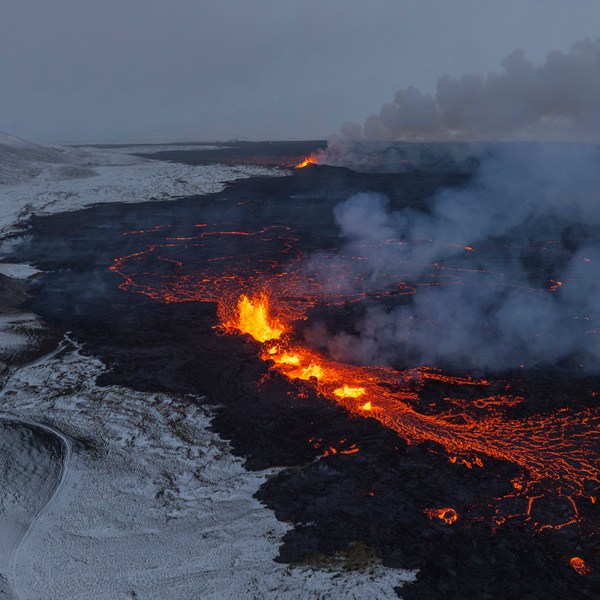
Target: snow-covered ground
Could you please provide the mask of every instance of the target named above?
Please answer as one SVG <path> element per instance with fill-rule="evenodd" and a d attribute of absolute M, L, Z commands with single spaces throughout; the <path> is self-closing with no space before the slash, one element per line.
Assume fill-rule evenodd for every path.
<path fill-rule="evenodd" d="M 17 366 L 10 358 L 45 326 L 32 315 L 3 307 L 0 299 L 0 353 L 7 363 L 1 363 L 0 426 L 9 418 L 50 427 L 65 447 L 59 478 L 42 468 L 44 455 L 26 450 L 28 436 L 11 428 L 14 443 L 5 435 L 5 452 L 0 446 L 0 474 L 5 473 L 0 502 L 0 573 L 0 598 L 59 600 L 107 600 L 141 598 L 148 600 L 220 599 L 333 599 L 392 598 L 397 585 L 414 579 L 414 572 L 398 571 L 373 563 L 361 571 L 346 571 L 342 561 L 323 567 L 291 567 L 274 562 L 282 538 L 291 526 L 280 522 L 252 496 L 272 472 L 247 472 L 226 443 L 209 429 L 211 413 L 194 398 L 142 393 L 122 387 L 100 387 L 94 382 L 105 367 L 96 359 L 84 355 L 67 339 L 62 348 L 26 366 Z M 181 196 L 219 191 L 227 181 L 256 175 L 281 176 L 287 171 L 250 166 L 191 166 L 144 160 L 111 150 L 91 149 L 44 150 L 8 136 L 0 137 L 0 174 L 11 172 L 12 185 L 0 185 L 0 241 L 30 215 L 73 210 L 99 202 L 131 202 L 172 199 Z M 0 276 L 17 282 L 36 274 L 30 267 L 0 263 Z M 13 476 L 1 461 L 15 461 L 18 455 L 20 476 Z M 35 492 L 44 502 L 33 510 Z M 16 524 L 10 532 L 7 523 Z"/>
<path fill-rule="evenodd" d="M 0 360 L 9 361 L 18 353 L 23 351 L 33 342 L 33 338 L 38 334 L 42 335 L 43 326 L 39 319 L 32 313 L 21 311 L 0 311 Z"/>
<path fill-rule="evenodd" d="M 40 271 L 26 264 L 0 263 L 0 275 L 4 275 L 8 277 L 12 277 L 18 279 L 27 279 Z"/>
<path fill-rule="evenodd" d="M 94 380 L 103 370 L 102 364 L 73 348 L 15 372 L 2 394 L 2 409 L 9 414 L 52 425 L 72 438 L 85 441 L 86 446 L 76 446 L 71 455 L 66 484 L 49 508 L 40 515 L 14 557 L 14 588 L 19 598 L 42 598 L 46 600 L 140 598 L 172 599 L 303 598 L 393 598 L 393 587 L 414 576 L 410 573 L 387 569 L 375 563 L 366 572 L 346 571 L 341 567 L 324 569 L 293 568 L 274 562 L 279 542 L 290 526 L 280 522 L 252 496 L 270 472 L 248 472 L 217 435 L 209 431 L 210 413 L 192 399 L 159 394 L 144 394 L 121 387 L 97 387 Z"/>
<path fill-rule="evenodd" d="M 75 210 L 95 203 L 116 202 L 164 201 L 192 195 L 220 192 L 226 183 L 239 179 L 256 176 L 286 176 L 287 170 L 249 165 L 230 166 L 217 164 L 205 165 L 189 165 L 145 159 L 113 149 L 91 147 L 54 149 L 36 145 L 0 133 L 0 239 L 33 214 L 47 214 Z M 127 151 L 140 152 L 140 148 L 132 147 Z"/>

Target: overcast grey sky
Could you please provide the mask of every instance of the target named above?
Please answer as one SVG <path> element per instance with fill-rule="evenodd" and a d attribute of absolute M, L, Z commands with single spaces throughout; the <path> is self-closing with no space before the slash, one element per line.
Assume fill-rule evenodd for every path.
<path fill-rule="evenodd" d="M 567 50 L 577 39 L 600 36 L 600 0 L 95 0 L 0 0 L 0 130 L 38 141 L 90 141 L 167 139 L 228 139 L 234 137 L 257 139 L 296 139 L 327 136 L 347 120 L 361 121 L 402 87 L 413 85 L 432 92 L 441 73 L 486 72 L 497 69 L 500 61 L 515 48 L 523 48 L 531 59 L 541 61 L 550 49 Z"/>

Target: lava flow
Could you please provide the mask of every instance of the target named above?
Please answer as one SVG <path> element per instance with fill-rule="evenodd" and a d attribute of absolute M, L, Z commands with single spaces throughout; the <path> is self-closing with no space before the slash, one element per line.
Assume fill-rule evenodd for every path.
<path fill-rule="evenodd" d="M 318 164 L 318 161 L 316 155 L 312 154 L 307 157 L 302 160 L 302 161 L 295 165 L 295 168 L 298 169 L 304 168 L 310 165 L 317 164 Z"/>
<path fill-rule="evenodd" d="M 585 562 L 582 558 L 578 557 L 574 557 L 569 560 L 569 563 L 574 570 L 580 575 L 583 576 L 591 573 L 591 569 Z"/>
<path fill-rule="evenodd" d="M 431 519 L 437 518 L 443 521 L 448 525 L 452 524 L 458 520 L 458 514 L 455 509 L 451 508 L 441 508 L 439 509 L 425 509 L 424 511 L 427 516 Z"/>
<path fill-rule="evenodd" d="M 357 415 L 375 418 L 410 443 L 434 442 L 453 462 L 469 467 L 484 467 L 489 459 L 506 461 L 518 467 L 522 475 L 512 483 L 512 491 L 497 500 L 496 505 L 501 507 L 503 499 L 521 498 L 523 507 L 518 516 L 508 509 L 496 508 L 495 524 L 501 524 L 516 516 L 528 521 L 534 530 L 557 529 L 581 522 L 580 502 L 593 503 L 598 493 L 600 467 L 598 426 L 600 422 L 599 410 L 591 408 L 568 408 L 516 417 L 509 410 L 524 401 L 517 395 L 490 393 L 490 381 L 448 375 L 432 367 L 422 367 L 401 371 L 389 367 L 353 365 L 339 362 L 310 348 L 297 333 L 297 325 L 314 305 L 354 303 L 362 298 L 322 290 L 316 280 L 306 275 L 301 267 L 302 254 L 294 250 L 297 239 L 290 228 L 275 225 L 255 231 L 210 231 L 203 224 L 192 238 L 167 238 L 166 242 L 115 260 L 111 269 L 123 277 L 122 289 L 144 294 L 163 302 L 201 301 L 218 303 L 219 329 L 227 334 L 250 334 L 260 345 L 260 356 L 276 371 L 300 385 L 311 385 L 318 393 Z M 417 408 L 422 388 L 431 381 L 459 389 L 470 388 L 468 399 L 447 398 L 443 409 L 425 412 Z M 570 515 L 560 522 L 545 523 L 536 518 L 535 499 L 550 494 L 565 500 Z M 242 253 L 219 253 L 219 244 L 234 236 L 241 237 L 249 244 Z M 205 252 L 209 239 L 217 255 L 195 261 L 189 261 L 188 252 Z M 414 288 L 397 281 L 396 294 L 414 293 Z M 443 274 L 436 264 L 436 286 L 443 282 Z M 449 269 L 448 283 L 457 283 L 455 269 Z M 446 523 L 451 509 L 443 509 Z"/>
<path fill-rule="evenodd" d="M 526 469 L 531 484 L 551 483 L 572 495 L 585 495 L 586 482 L 597 482 L 599 464 L 597 450 L 599 417 L 590 410 L 574 414 L 537 415 L 516 422 L 508 420 L 492 410 L 487 416 L 478 418 L 465 412 L 458 414 L 451 411 L 434 415 L 421 414 L 413 409 L 409 401 L 417 399 L 418 389 L 408 384 L 411 380 L 439 376 L 434 372 L 413 370 L 402 373 L 389 368 L 349 365 L 334 361 L 308 348 L 291 334 L 293 328 L 270 316 L 268 296 L 264 292 L 251 299 L 241 296 L 237 307 L 222 326 L 229 331 L 235 330 L 250 335 L 264 344 L 262 359 L 273 362 L 273 367 L 291 379 L 311 381 L 321 395 L 338 402 L 352 412 L 373 416 L 411 442 L 435 441 L 449 453 L 472 458 L 468 465 L 484 463 L 477 457 L 485 455 L 515 463 Z M 484 385 L 489 382 L 446 377 L 448 381 L 461 385 Z"/>
<path fill-rule="evenodd" d="M 236 314 L 234 319 L 226 321 L 223 325 L 224 328 L 229 329 L 234 328 L 250 335 L 259 342 L 265 342 L 271 340 L 280 338 L 285 331 L 284 325 L 271 317 L 270 312 L 269 297 L 265 294 L 261 294 L 252 300 L 245 295 L 240 296 Z"/>

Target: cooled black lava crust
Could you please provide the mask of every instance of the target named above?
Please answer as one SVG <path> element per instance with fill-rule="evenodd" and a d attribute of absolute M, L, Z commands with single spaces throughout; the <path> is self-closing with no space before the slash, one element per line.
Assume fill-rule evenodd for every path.
<path fill-rule="evenodd" d="M 371 547 L 387 566 L 420 569 L 416 583 L 398 590 L 403 598 L 498 599 L 556 599 L 593 598 L 599 593 L 598 535 L 592 530 L 582 537 L 568 528 L 533 536 L 518 519 L 498 528 L 491 523 L 461 519 L 451 526 L 426 518 L 423 508 L 449 505 L 462 514 L 508 492 L 516 469 L 510 464 L 488 459 L 484 469 L 467 469 L 451 462 L 432 445 L 410 445 L 372 419 L 355 418 L 305 386 L 299 396 L 297 385 L 268 370 L 268 365 L 258 358 L 257 345 L 247 337 L 216 335 L 216 305 L 194 302 L 162 304 L 143 296 L 118 290 L 121 278 L 108 270 L 114 258 L 142 250 L 137 236 L 123 236 L 123 232 L 170 224 L 172 235 L 188 235 L 195 223 L 229 222 L 247 229 L 267 224 L 292 225 L 300 234 L 299 246 L 307 251 L 339 244 L 331 211 L 336 203 L 359 191 L 379 191 L 391 197 L 393 206 L 421 206 L 439 187 L 465 184 L 469 176 L 456 173 L 417 172 L 392 175 L 360 175 L 344 169 L 313 167 L 284 178 L 254 178 L 233 183 L 222 193 L 165 203 L 112 204 L 31 220 L 28 240 L 16 250 L 14 260 L 25 260 L 48 272 L 34 282 L 29 307 L 83 344 L 85 351 L 99 357 L 109 368 L 99 383 L 124 385 L 141 391 L 164 391 L 190 395 L 190 401 L 216 405 L 215 430 L 230 441 L 235 453 L 244 457 L 248 468 L 287 467 L 264 484 L 256 496 L 281 519 L 295 523 L 281 547 L 278 561 L 293 563 L 347 549 L 355 541 Z M 524 385 L 535 391 L 556 389 L 557 381 L 568 393 L 556 400 L 557 404 L 591 383 L 574 376 L 536 373 L 527 384 L 527 374 L 520 373 Z M 567 565 L 567 557 L 580 554 L 595 558 L 594 573 L 583 578 Z M 337 446 L 341 440 L 359 445 L 360 453 L 317 458 L 328 445 Z M 424 392 L 435 399 L 451 393 L 439 383 Z M 162 241 L 164 233 L 145 234 L 143 244 Z M 243 243 L 237 239 L 231 251 L 244 252 Z M 549 512 L 567 509 L 551 506 Z"/>

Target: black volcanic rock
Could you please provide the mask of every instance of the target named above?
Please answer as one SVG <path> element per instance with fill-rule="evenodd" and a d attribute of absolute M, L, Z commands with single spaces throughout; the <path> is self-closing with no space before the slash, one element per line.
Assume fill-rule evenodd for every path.
<path fill-rule="evenodd" d="M 231 442 L 234 453 L 244 458 L 248 469 L 285 468 L 265 482 L 256 497 L 276 513 L 277 518 L 294 524 L 280 548 L 279 562 L 309 562 L 315 554 L 330 555 L 353 548 L 369 548 L 389 567 L 420 569 L 416 583 L 398 590 L 404 599 L 571 599 L 599 597 L 598 531 L 592 519 L 580 530 L 568 527 L 541 532 L 521 517 L 499 526 L 492 520 L 498 505 L 506 514 L 525 511 L 523 497 L 498 500 L 514 491 L 510 481 L 520 472 L 514 464 L 489 458 L 481 469 L 450 462 L 445 452 L 433 443 L 410 445 L 374 419 L 356 418 L 317 394 L 312 387 L 269 372 L 268 364 L 258 358 L 258 345 L 244 336 L 219 336 L 213 328 L 217 321 L 215 304 L 192 302 L 162 304 L 144 296 L 119 290 L 120 277 L 108 269 L 114 259 L 164 241 L 164 232 L 151 230 L 155 226 L 169 224 L 171 234 L 186 235 L 198 222 L 258 229 L 266 223 L 293 226 L 303 252 L 334 246 L 339 242 L 331 211 L 336 202 L 362 190 L 389 194 L 394 205 L 425 207 L 429 197 L 442 186 L 463 184 L 468 177 L 459 173 L 358 174 L 352 171 L 318 166 L 304 169 L 290 177 L 275 179 L 258 178 L 235 182 L 222 193 L 162 204 L 108 205 L 31 220 L 30 239 L 17 250 L 17 256 L 49 271 L 31 284 L 29 306 L 57 328 L 67 331 L 109 367 L 99 383 L 125 385 L 140 390 L 189 394 L 190 402 L 207 402 L 215 407 L 214 429 Z M 537 371 L 514 378 L 515 391 L 524 390 L 548 401 L 540 410 L 553 410 L 564 402 L 565 390 L 583 391 L 599 379 L 578 382 L 565 373 L 555 394 L 553 373 Z M 434 404 L 415 403 L 415 410 L 438 412 L 456 392 L 450 384 L 435 382 L 424 391 Z M 549 499 L 534 506 L 539 516 L 557 524 L 566 516 L 563 498 Z M 426 516 L 426 508 L 455 508 L 460 518 L 451 525 Z M 594 570 L 583 578 L 568 565 L 568 557 L 582 554 Z M 213 155 L 195 156 L 193 160 L 220 160 L 224 149 Z M 122 234 L 131 229 L 149 229 L 142 238 Z M 227 153 L 231 160 L 245 160 L 245 149 Z M 211 258 L 211 248 L 190 249 L 185 252 L 203 252 L 202 261 Z M 356 444 L 359 451 L 348 455 L 338 451 Z M 537 407 L 514 407 L 523 416 Z M 241 254 L 247 250 L 242 242 L 235 250 Z M 339 453 L 322 456 L 332 446 Z M 597 504 L 581 511 L 597 511 Z"/>

